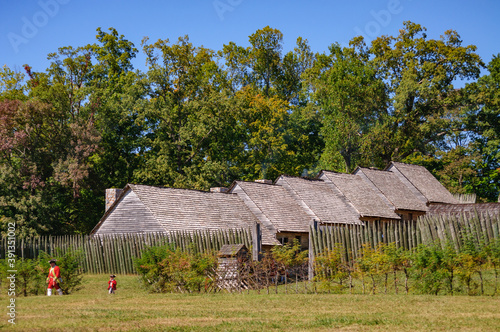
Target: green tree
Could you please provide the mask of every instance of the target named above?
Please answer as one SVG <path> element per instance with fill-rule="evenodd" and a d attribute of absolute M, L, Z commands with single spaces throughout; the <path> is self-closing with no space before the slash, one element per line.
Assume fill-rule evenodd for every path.
<path fill-rule="evenodd" d="M 171 45 L 168 40 L 160 40 L 153 44 L 148 44 L 146 39 L 143 44 L 149 66 L 145 83 L 148 98 L 143 100 L 139 109 L 138 120 L 143 124 L 145 129 L 141 147 L 141 154 L 145 164 L 135 172 L 134 179 L 142 183 L 201 189 L 206 189 L 212 185 L 226 185 L 238 171 L 234 162 L 236 154 L 243 150 L 237 120 L 239 116 L 228 91 L 229 86 L 225 74 L 219 67 L 214 58 L 214 51 L 205 48 L 192 46 L 187 36 L 179 39 L 177 43 Z"/>
<path fill-rule="evenodd" d="M 496 201 L 500 192 L 499 184 L 500 174 L 500 85 L 500 54 L 496 54 L 492 59 L 487 67 L 489 74 L 482 77 L 476 82 L 467 86 L 468 95 L 472 105 L 477 105 L 477 107 L 471 107 L 467 114 L 466 121 L 466 129 L 473 133 L 473 137 L 471 147 L 479 156 L 476 160 L 474 169 L 476 172 L 477 181 L 471 184 L 472 189 L 469 192 L 473 192 L 489 201 Z"/>
<path fill-rule="evenodd" d="M 252 81 L 255 85 L 263 90 L 265 96 L 269 97 L 271 87 L 275 87 L 276 81 L 281 74 L 281 68 L 283 41 L 283 34 L 278 30 L 266 26 L 265 28 L 258 30 L 253 34 L 249 36 L 249 40 L 252 46 L 249 52 L 250 65 L 252 70 L 251 73 Z"/>
<path fill-rule="evenodd" d="M 371 130 L 383 117 L 386 112 L 385 89 L 383 82 L 378 78 L 374 67 L 369 61 L 369 54 L 361 38 L 356 38 L 351 43 L 351 47 L 342 48 L 337 44 L 330 45 L 330 55 L 318 54 L 314 67 L 310 68 L 306 75 L 312 87 L 312 100 L 318 108 L 321 115 L 322 123 L 320 133 L 326 145 L 320 160 L 320 168 L 349 172 L 353 170 L 356 165 L 371 163 L 373 159 L 371 154 L 372 148 L 365 148 L 369 143 Z"/>
<path fill-rule="evenodd" d="M 389 109 L 389 117 L 383 122 L 381 134 L 387 134 L 389 145 L 381 155 L 385 163 L 394 160 L 403 160 L 417 151 L 425 155 L 434 153 L 437 147 L 444 137 L 452 128 L 451 122 L 448 117 L 448 113 L 464 103 L 464 95 L 463 91 L 455 89 L 454 82 L 459 79 L 472 80 L 478 78 L 483 64 L 479 56 L 475 53 L 476 47 L 472 45 L 462 47 L 462 42 L 457 32 L 448 29 L 439 40 L 427 39 L 426 29 L 420 25 L 407 21 L 397 37 L 385 36 L 379 37 L 372 42 L 370 52 L 373 57 L 373 62 L 380 76 L 384 79 L 391 102 Z"/>
<path fill-rule="evenodd" d="M 241 158 L 242 169 L 249 169 L 249 172 L 244 172 L 244 178 L 249 180 L 261 177 L 273 178 L 282 173 L 293 175 L 301 175 L 314 167 L 322 147 L 322 142 L 319 136 L 319 118 L 316 111 L 307 106 L 307 95 L 303 91 L 302 76 L 306 70 L 312 66 L 314 58 L 307 41 L 299 37 L 293 50 L 283 55 L 283 35 L 279 30 L 268 27 L 258 30 L 248 38 L 251 46 L 245 48 L 232 43 L 225 45 L 218 55 L 225 60 L 225 70 L 235 98 L 241 106 L 242 125 L 244 152 Z"/>
<path fill-rule="evenodd" d="M 111 187 L 122 187 L 133 181 L 133 172 L 140 167 L 142 160 L 139 155 L 140 142 L 144 129 L 138 122 L 138 108 L 146 93 L 143 81 L 145 75 L 138 72 L 133 72 L 132 61 L 138 52 L 133 43 L 126 39 L 123 35 L 119 35 L 116 29 L 110 27 L 106 33 L 98 27 L 96 37 L 97 43 L 86 46 L 95 61 L 87 85 L 88 101 L 86 107 L 93 120 L 101 138 L 100 145 L 100 152 L 92 160 L 92 165 L 95 170 L 96 176 L 92 178 L 93 187 L 99 194 L 103 194 L 105 189 Z M 103 207 L 103 201 L 99 205 Z"/>
<path fill-rule="evenodd" d="M 1 141 L 0 156 L 0 209 L 3 222 L 16 222 L 19 235 L 73 232 L 79 229 L 79 223 L 83 222 L 76 213 L 67 213 L 79 205 L 79 195 L 88 171 L 85 161 L 96 150 L 96 140 L 91 130 L 82 133 L 76 124 L 68 124 L 66 114 L 46 103 L 31 101 L 26 102 L 12 101 L 5 101 L 0 104 L 0 113 L 3 120 L 0 124 Z"/>
<path fill-rule="evenodd" d="M 15 72 L 5 65 L 0 69 L 0 102 L 6 99 L 11 100 L 26 100 L 25 89 L 26 91 L 26 86 L 24 81 L 24 77 L 23 73 Z"/>

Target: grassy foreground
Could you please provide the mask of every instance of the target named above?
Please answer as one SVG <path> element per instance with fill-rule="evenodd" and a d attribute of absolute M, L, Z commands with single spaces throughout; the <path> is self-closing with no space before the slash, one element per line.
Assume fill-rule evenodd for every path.
<path fill-rule="evenodd" d="M 1 306 L 5 312 L 1 315 L 0 330 L 39 331 L 227 331 L 305 331 L 323 331 L 335 329 L 354 331 L 384 331 L 388 330 L 407 331 L 451 330 L 486 331 L 500 331 L 500 297 L 391 295 L 276 294 L 203 294 L 199 295 L 173 294 L 149 294 L 140 288 L 136 276 L 118 276 L 118 293 L 110 296 L 106 291 L 108 279 L 106 275 L 86 275 L 84 289 L 67 296 L 44 296 L 18 297 L 16 303 L 16 323 L 13 327 L 6 318 L 8 300 L 3 290 L 0 298 Z"/>

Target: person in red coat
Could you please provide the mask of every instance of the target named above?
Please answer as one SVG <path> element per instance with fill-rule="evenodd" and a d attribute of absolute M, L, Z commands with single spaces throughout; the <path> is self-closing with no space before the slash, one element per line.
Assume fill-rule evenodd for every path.
<path fill-rule="evenodd" d="M 60 275 L 60 268 L 56 265 L 56 261 L 54 260 L 50 260 L 49 262 L 51 266 L 47 279 L 48 284 L 47 295 L 47 296 L 51 296 L 52 294 L 52 289 L 56 289 L 59 295 L 63 295 L 62 289 L 61 289 L 59 285 L 62 281 L 62 279 Z"/>
<path fill-rule="evenodd" d="M 116 290 L 117 282 L 114 278 L 117 277 L 114 275 L 110 275 L 110 280 L 108 282 L 108 290 L 109 294 L 114 294 Z"/>

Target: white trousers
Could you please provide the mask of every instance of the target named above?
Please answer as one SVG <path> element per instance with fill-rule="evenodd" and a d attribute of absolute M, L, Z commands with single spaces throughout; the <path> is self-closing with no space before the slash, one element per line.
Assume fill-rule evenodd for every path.
<path fill-rule="evenodd" d="M 52 294 L 52 289 L 48 288 L 50 289 L 47 289 L 47 296 L 51 296 Z M 63 295 L 63 293 L 61 289 L 57 289 L 57 291 L 59 295 Z"/>

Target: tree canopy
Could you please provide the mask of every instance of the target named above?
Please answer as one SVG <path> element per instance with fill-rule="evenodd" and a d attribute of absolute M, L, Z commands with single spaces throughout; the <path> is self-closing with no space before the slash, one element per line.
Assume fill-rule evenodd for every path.
<path fill-rule="evenodd" d="M 428 38 L 425 27 L 406 21 L 397 36 L 380 36 L 367 45 L 362 37 L 354 37 L 345 48 L 333 41 L 327 53 L 313 53 L 306 39 L 298 37 L 294 48 L 285 52 L 283 33 L 268 26 L 250 35 L 247 46 L 229 42 L 219 51 L 193 45 L 186 35 L 175 41 L 143 39 L 140 47 L 147 60 L 146 70 L 134 69 L 133 61 L 139 50 L 113 27 L 105 31 L 98 27 L 95 44 L 62 47 L 47 56 L 51 65 L 45 69 L 35 69 L 26 64 L 24 74 L 3 66 L 0 70 L 0 232 L 11 222 L 16 222 L 19 235 L 88 233 L 104 213 L 104 189 L 134 183 L 206 190 L 215 186 L 228 186 L 235 180 L 274 179 L 281 174 L 296 176 L 313 176 L 322 169 L 350 173 L 356 166 L 383 167 L 391 160 L 425 165 L 453 193 L 474 193 L 483 201 L 495 201 L 499 195 L 500 163 L 500 53 L 485 66 L 473 45 L 464 45 L 457 31 L 448 30 L 438 39 Z"/>

